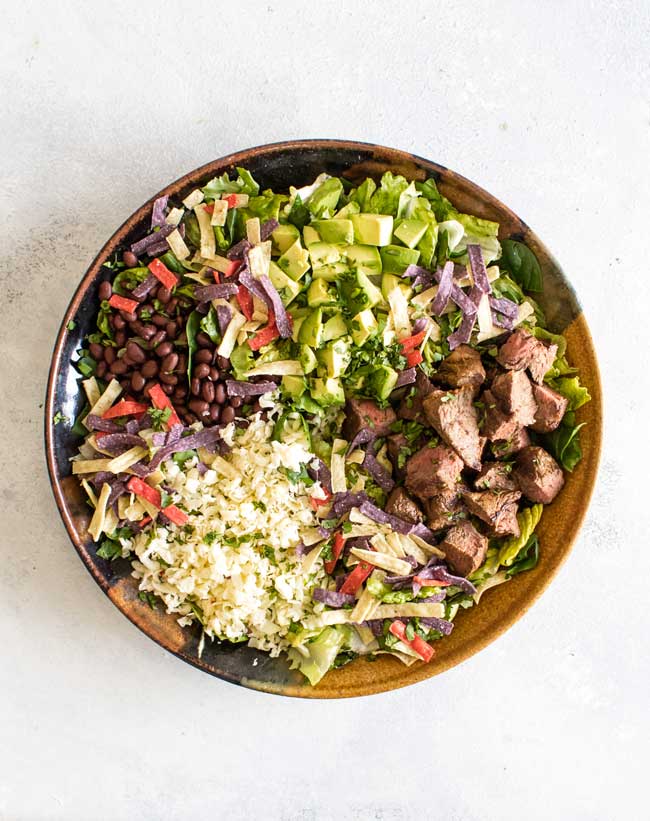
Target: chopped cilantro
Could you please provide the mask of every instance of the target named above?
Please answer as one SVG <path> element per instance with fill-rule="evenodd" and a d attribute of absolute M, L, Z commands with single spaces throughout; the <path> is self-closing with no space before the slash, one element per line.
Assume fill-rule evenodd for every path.
<path fill-rule="evenodd" d="M 208 545 L 208 546 L 212 545 L 217 538 L 219 534 L 215 531 L 211 531 L 204 535 L 203 539 L 204 543 Z"/>
<path fill-rule="evenodd" d="M 262 512 L 266 512 L 267 511 L 267 507 L 265 503 L 261 501 L 257 500 L 256 500 L 254 501 L 253 502 L 253 507 L 258 510 Z"/>
<path fill-rule="evenodd" d="M 61 411 L 57 411 L 53 418 L 53 425 L 57 425 L 63 422 L 68 422 L 69 418 L 62 413 Z"/>
<path fill-rule="evenodd" d="M 154 408 L 148 411 L 151 419 L 152 428 L 157 431 L 161 431 L 170 418 L 172 411 L 170 407 L 165 408 Z"/>
<path fill-rule="evenodd" d="M 146 604 L 153 610 L 157 610 L 157 606 L 159 599 L 155 594 L 149 592 L 141 591 L 138 595 L 139 599 Z"/>
<path fill-rule="evenodd" d="M 76 327 L 76 323 L 74 320 L 70 320 L 67 324 L 66 327 L 68 331 L 73 331 Z"/>

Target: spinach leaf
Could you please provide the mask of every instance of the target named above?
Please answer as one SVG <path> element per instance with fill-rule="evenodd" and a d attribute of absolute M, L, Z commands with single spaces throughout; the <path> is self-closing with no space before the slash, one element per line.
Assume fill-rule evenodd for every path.
<path fill-rule="evenodd" d="M 184 274 L 185 270 L 183 266 L 173 253 L 172 251 L 168 251 L 159 258 L 169 269 L 178 274 L 182 276 Z"/>
<path fill-rule="evenodd" d="M 508 271 L 514 280 L 526 291 L 539 292 L 543 291 L 541 269 L 535 254 L 523 243 L 509 239 L 502 242 L 502 256 L 500 262 L 500 266 Z"/>
<path fill-rule="evenodd" d="M 200 249 L 201 242 L 200 237 L 200 231 L 197 219 L 193 212 L 187 212 L 183 218 L 183 223 L 185 226 L 185 240 L 187 244 L 192 246 L 196 249 Z"/>
<path fill-rule="evenodd" d="M 506 576 L 509 578 L 521 572 L 532 569 L 538 564 L 539 558 L 539 541 L 537 535 L 532 534 L 529 538 L 526 544 L 519 553 L 517 559 L 513 564 L 506 572 Z"/>
<path fill-rule="evenodd" d="M 140 283 L 144 281 L 150 274 L 148 267 L 137 267 L 120 271 L 115 277 L 112 284 L 112 290 L 116 293 L 123 296 L 130 296 L 130 292 Z"/>
<path fill-rule="evenodd" d="M 211 305 L 208 313 L 201 319 L 200 328 L 203 331 L 209 336 L 213 343 L 218 344 L 221 340 L 215 308 Z"/>
<path fill-rule="evenodd" d="M 197 348 L 196 336 L 200 329 L 200 325 L 202 317 L 195 309 L 189 316 L 186 326 L 186 330 L 188 350 L 187 372 L 188 380 L 191 380 L 192 364 L 193 356 Z"/>
<path fill-rule="evenodd" d="M 301 231 L 310 219 L 310 214 L 308 209 L 303 202 L 299 194 L 297 194 L 290 210 L 287 220 Z"/>

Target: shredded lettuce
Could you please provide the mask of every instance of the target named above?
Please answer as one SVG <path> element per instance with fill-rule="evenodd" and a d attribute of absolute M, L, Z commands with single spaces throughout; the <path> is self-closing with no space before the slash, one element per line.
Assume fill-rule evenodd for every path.
<path fill-rule="evenodd" d="M 243 168 L 237 167 L 238 176 L 236 180 L 231 180 L 228 174 L 224 172 L 220 177 L 213 178 L 206 186 L 201 189 L 206 199 L 219 199 L 223 193 L 244 193 L 255 197 L 259 191 L 259 186 L 250 173 L 250 172 Z"/>
<path fill-rule="evenodd" d="M 518 556 L 520 552 L 526 545 L 529 539 L 533 533 L 541 517 L 544 505 L 536 504 L 531 507 L 524 509 L 517 514 L 517 519 L 519 524 L 520 532 L 519 536 L 507 538 L 500 548 L 498 562 L 500 566 L 510 567 Z"/>
<path fill-rule="evenodd" d="M 342 650 L 344 645 L 350 636 L 350 628 L 344 624 L 325 628 L 316 638 L 308 640 L 302 647 L 309 653 L 304 657 L 298 650 L 293 648 L 288 651 L 292 669 L 298 668 L 309 681 L 312 686 L 317 684 L 332 667 L 338 655 Z"/>
<path fill-rule="evenodd" d="M 551 382 L 553 388 L 562 395 L 569 400 L 569 409 L 574 411 L 590 401 L 591 397 L 587 388 L 581 385 L 578 375 L 573 377 L 566 377 L 554 378 Z"/>
<path fill-rule="evenodd" d="M 371 213 L 386 214 L 397 216 L 399 208 L 401 196 L 410 187 L 408 182 L 402 175 L 394 175 L 390 172 L 386 172 L 381 179 L 380 186 L 370 198 L 369 209 Z"/>

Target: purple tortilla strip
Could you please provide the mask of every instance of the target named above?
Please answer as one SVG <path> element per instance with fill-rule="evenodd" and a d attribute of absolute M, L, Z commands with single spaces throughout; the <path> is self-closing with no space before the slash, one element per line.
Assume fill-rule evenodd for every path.
<path fill-rule="evenodd" d="M 450 350 L 453 350 L 462 344 L 467 344 L 470 340 L 472 332 L 476 319 L 476 313 L 466 313 L 463 317 L 461 324 L 458 329 L 448 336 L 447 340 L 449 345 Z"/>
<path fill-rule="evenodd" d="M 493 324 L 506 330 L 512 330 L 515 328 L 513 319 L 509 317 L 493 311 L 491 313 Z"/>
<path fill-rule="evenodd" d="M 131 294 L 136 300 L 144 299 L 150 292 L 152 290 L 160 284 L 159 280 L 152 274 L 149 274 L 145 280 L 137 285 L 132 291 Z"/>
<path fill-rule="evenodd" d="M 264 222 L 261 226 L 260 233 L 261 241 L 267 241 L 275 229 L 279 226 L 279 222 L 276 219 L 272 218 Z"/>
<path fill-rule="evenodd" d="M 474 284 L 483 294 L 490 294 L 492 290 L 488 277 L 481 246 L 476 244 L 467 244 L 467 253 L 473 278 Z"/>
<path fill-rule="evenodd" d="M 121 433 L 124 429 L 116 423 L 111 420 L 106 419 L 94 414 L 88 414 L 84 423 L 86 427 L 90 430 L 112 433 Z"/>
<path fill-rule="evenodd" d="M 368 499 L 367 493 L 363 492 L 353 493 L 349 491 L 342 493 L 335 493 L 331 509 L 332 518 L 338 519 L 350 511 L 354 507 L 361 507 Z"/>
<path fill-rule="evenodd" d="M 431 629 L 435 629 L 444 635 L 449 635 L 453 629 L 453 623 L 446 620 L 433 617 L 423 617 L 419 619 L 419 624 Z"/>
<path fill-rule="evenodd" d="M 267 296 L 274 313 L 276 326 L 279 332 L 281 338 L 285 339 L 291 336 L 292 332 L 292 323 L 287 313 L 281 298 L 277 290 L 267 275 L 263 275 L 258 279 Z"/>
<path fill-rule="evenodd" d="M 492 309 L 505 316 L 514 319 L 516 319 L 518 315 L 518 305 L 514 302 L 506 298 L 498 298 L 490 296 L 489 302 Z"/>
<path fill-rule="evenodd" d="M 103 450 L 108 452 L 113 455 L 118 455 L 133 447 L 146 445 L 144 441 L 140 436 L 123 433 L 109 433 L 101 439 L 100 445 Z"/>
<path fill-rule="evenodd" d="M 194 296 L 199 303 L 207 302 L 216 299 L 227 299 L 235 295 L 238 289 L 236 285 L 232 284 L 216 284 L 194 288 Z"/>
<path fill-rule="evenodd" d="M 322 588 L 314 588 L 312 592 L 312 596 L 315 601 L 321 602 L 333 608 L 340 608 L 346 605 L 350 605 L 355 603 L 355 597 L 353 594 L 343 593 Z"/>
<path fill-rule="evenodd" d="M 176 452 L 188 450 L 193 450 L 199 447 L 208 447 L 217 445 L 220 439 L 220 433 L 218 428 L 213 427 L 204 429 L 174 442 L 161 447 L 151 459 L 148 465 L 149 472 L 153 472 L 160 464 Z"/>
<path fill-rule="evenodd" d="M 217 321 L 219 326 L 220 334 L 224 335 L 230 323 L 232 316 L 232 312 L 230 308 L 224 305 L 218 305 L 216 308 Z"/>
<path fill-rule="evenodd" d="M 366 516 L 376 522 L 382 524 L 388 524 L 395 532 L 408 535 L 412 527 L 412 523 L 406 521 L 395 516 L 389 514 L 377 507 L 369 501 L 364 501 L 359 507 L 360 511 Z"/>
<path fill-rule="evenodd" d="M 269 297 L 266 293 L 259 280 L 254 277 L 247 269 L 239 275 L 239 282 L 246 287 L 252 295 L 264 302 L 268 306 L 272 305 Z"/>
<path fill-rule="evenodd" d="M 378 486 L 388 493 L 394 488 L 395 483 L 387 470 L 379 463 L 374 455 L 368 450 L 365 455 L 361 467 L 369 473 Z"/>
<path fill-rule="evenodd" d="M 252 247 L 250 242 L 246 239 L 242 239 L 242 240 L 233 246 L 227 251 L 226 255 L 228 259 L 243 259 L 246 251 L 247 251 Z"/>
<path fill-rule="evenodd" d="M 452 284 L 450 293 L 450 297 L 461 310 L 464 315 L 471 314 L 469 315 L 476 314 L 476 305 L 464 291 L 457 284 Z"/>
<path fill-rule="evenodd" d="M 163 195 L 155 200 L 152 209 L 151 224 L 151 228 L 159 226 L 161 227 L 165 225 L 165 213 L 169 199 L 167 195 Z"/>
<path fill-rule="evenodd" d="M 376 435 L 372 429 L 368 427 L 369 428 L 362 428 L 353 438 L 348 447 L 348 453 L 352 452 L 356 448 L 373 441 L 377 438 Z"/>
<path fill-rule="evenodd" d="M 253 383 L 233 380 L 226 380 L 226 386 L 228 397 L 238 397 L 245 398 L 262 395 L 273 391 L 277 389 L 277 383 L 270 381 L 266 381 L 257 383 Z"/>
<path fill-rule="evenodd" d="M 320 482 L 321 486 L 331 493 L 331 474 L 329 469 L 321 459 L 314 459 L 307 469 L 309 476 L 315 481 Z M 314 460 L 318 463 L 316 467 L 312 467 Z"/>
<path fill-rule="evenodd" d="M 398 375 L 398 377 L 395 386 L 397 388 L 414 383 L 416 380 L 416 368 L 412 367 L 402 371 Z"/>
<path fill-rule="evenodd" d="M 432 313 L 439 317 L 442 314 L 446 307 L 452 292 L 454 286 L 453 279 L 453 263 L 448 261 L 443 267 L 438 278 L 438 290 L 432 304 Z"/>
<path fill-rule="evenodd" d="M 131 252 L 138 256 L 143 253 L 150 253 L 151 247 L 160 244 L 175 228 L 175 226 L 169 225 L 163 225 L 160 230 L 152 233 L 140 240 L 132 244 L 130 247 Z"/>

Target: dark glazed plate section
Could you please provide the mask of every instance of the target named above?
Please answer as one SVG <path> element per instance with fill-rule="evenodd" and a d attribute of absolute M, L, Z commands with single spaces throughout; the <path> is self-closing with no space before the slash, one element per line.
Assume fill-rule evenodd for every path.
<path fill-rule="evenodd" d="M 327 140 L 308 140 L 266 145 L 229 155 L 189 173 L 151 198 L 116 231 L 87 270 L 64 316 L 55 346 L 49 377 L 45 413 L 45 439 L 48 468 L 57 505 L 74 546 L 96 582 L 129 619 L 154 640 L 184 660 L 220 678 L 256 689 L 289 696 L 333 698 L 372 694 L 405 686 L 440 673 L 468 658 L 510 627 L 545 589 L 570 550 L 584 517 L 597 473 L 602 424 L 602 408 L 598 367 L 589 330 L 572 288 L 555 259 L 528 226 L 499 201 L 467 179 L 435 163 L 395 149 L 358 142 Z M 462 211 L 500 222 L 500 239 L 522 239 L 537 254 L 544 276 L 544 294 L 541 301 L 552 330 L 566 334 L 570 361 L 580 368 L 582 380 L 591 393 L 592 401 L 578 411 L 578 419 L 587 423 L 582 436 L 584 459 L 570 476 L 562 493 L 545 512 L 538 530 L 543 548 L 538 568 L 486 593 L 480 607 L 459 614 L 453 634 L 439 643 L 433 662 L 407 668 L 394 658 L 382 655 L 373 664 L 361 659 L 328 674 L 314 689 L 280 657 L 275 659 L 245 646 L 206 642 L 202 657 L 198 656 L 199 630 L 179 627 L 174 617 L 152 609 L 138 599 L 136 582 L 131 578 L 129 561 L 107 562 L 96 556 L 96 547 L 85 532 L 91 516 L 77 481 L 70 474 L 69 460 L 77 448 L 66 424 L 51 424 L 57 410 L 72 420 L 82 407 L 80 377 L 71 363 L 84 337 L 94 330 L 94 320 L 99 306 L 98 287 L 106 275 L 100 266 L 113 254 L 147 232 L 153 200 L 164 193 L 179 198 L 219 173 L 234 171 L 236 165 L 247 167 L 263 188 L 287 191 L 290 185 L 308 185 L 323 171 L 355 181 L 391 171 L 419 181 L 433 175 L 442 193 Z M 73 331 L 66 330 L 70 319 L 76 323 Z"/>

